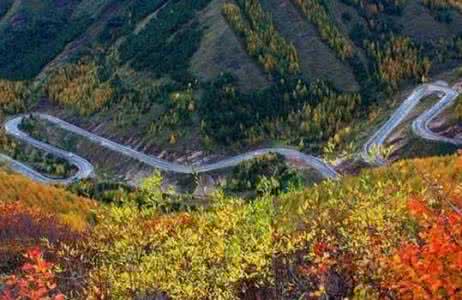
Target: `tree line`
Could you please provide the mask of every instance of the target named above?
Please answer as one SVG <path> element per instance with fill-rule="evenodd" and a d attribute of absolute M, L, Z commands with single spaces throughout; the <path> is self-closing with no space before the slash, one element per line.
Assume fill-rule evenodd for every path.
<path fill-rule="evenodd" d="M 281 77 L 297 74 L 300 68 L 296 48 L 282 37 L 273 25 L 270 15 L 264 12 L 260 4 L 257 0 L 238 0 L 236 5 L 228 2 L 224 6 L 223 13 L 231 26 L 244 40 L 245 45 L 248 52 L 252 57 L 256 58 L 263 67 L 265 71 L 271 74 L 276 74 Z"/>
<path fill-rule="evenodd" d="M 319 0 L 293 0 L 307 18 L 316 26 L 321 37 L 335 52 L 340 59 L 344 60 L 352 57 L 353 53 L 353 48 L 350 42 L 338 28 L 329 15 L 326 6 L 326 4 Z"/>

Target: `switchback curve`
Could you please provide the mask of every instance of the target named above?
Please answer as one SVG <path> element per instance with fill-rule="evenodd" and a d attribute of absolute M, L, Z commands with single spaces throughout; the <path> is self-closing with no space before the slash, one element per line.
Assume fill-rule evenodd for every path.
<path fill-rule="evenodd" d="M 160 159 L 143 153 L 94 134 L 60 119 L 46 114 L 33 113 L 34 116 L 47 121 L 65 130 L 81 136 L 106 148 L 161 170 L 184 174 L 203 173 L 235 166 L 243 162 L 271 152 L 278 153 L 287 158 L 295 159 L 317 170 L 325 179 L 337 179 L 339 175 L 332 166 L 321 158 L 306 154 L 293 149 L 281 147 L 260 149 L 230 157 L 214 163 L 197 165 L 184 165 Z M 360 156 L 364 161 L 381 166 L 387 162 L 378 154 L 373 154 L 373 149 L 382 146 L 387 138 L 396 127 L 400 125 L 415 108 L 420 101 L 430 94 L 437 93 L 441 99 L 428 110 L 423 113 L 413 122 L 412 127 L 415 134 L 427 140 L 449 143 L 462 146 L 462 140 L 449 138 L 433 133 L 429 127 L 432 120 L 455 102 L 459 93 L 442 82 L 431 84 L 424 84 L 417 87 L 396 110 L 392 115 L 368 140 L 363 147 Z M 54 179 L 43 175 L 27 166 L 4 155 L 0 155 L 0 159 L 9 163 L 11 169 L 42 183 L 67 185 L 76 181 L 90 177 L 94 172 L 94 167 L 85 159 L 75 154 L 37 140 L 20 130 L 19 126 L 25 116 L 21 115 L 9 120 L 5 124 L 6 133 L 26 143 L 64 159 L 78 168 L 78 172 L 74 176 L 64 179 Z"/>

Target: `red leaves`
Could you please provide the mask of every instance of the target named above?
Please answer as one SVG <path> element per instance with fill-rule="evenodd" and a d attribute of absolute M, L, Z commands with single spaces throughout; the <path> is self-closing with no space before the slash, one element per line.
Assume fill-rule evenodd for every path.
<path fill-rule="evenodd" d="M 416 200 L 411 200 L 409 204 L 412 213 L 419 217 L 424 217 L 419 219 L 424 228 L 419 236 L 422 240 L 419 244 L 407 243 L 402 245 L 391 259 L 386 259 L 386 267 L 389 273 L 385 281 L 385 286 L 395 291 L 400 298 L 407 299 L 411 294 L 413 298 L 424 299 L 462 299 L 462 216 L 455 212 L 436 211 L 428 208 L 423 202 Z"/>
<path fill-rule="evenodd" d="M 79 240 L 82 235 L 73 231 L 70 227 L 59 223 L 55 217 L 50 215 L 45 214 L 38 210 L 26 207 L 18 202 L 8 204 L 4 204 L 0 203 L 0 246 L 0 257 L 3 257 L 0 261 L 0 272 L 12 272 L 23 263 L 23 253 L 32 246 L 39 245 L 43 239 L 47 239 L 49 243 L 54 244 L 65 241 L 68 242 Z M 30 251 L 29 255 L 36 255 L 38 254 Z"/>
<path fill-rule="evenodd" d="M 28 261 L 21 269 L 21 274 L 18 276 L 14 275 L 10 276 L 6 282 L 6 287 L 0 296 L 0 300 L 24 299 L 33 300 L 43 300 L 47 299 L 60 300 L 64 300 L 64 295 L 56 291 L 55 277 L 52 271 L 53 265 L 45 260 L 40 249 L 38 248 L 33 248 L 26 253 L 25 257 Z"/>
<path fill-rule="evenodd" d="M 321 242 L 317 242 L 313 247 L 313 251 L 315 254 L 316 255 L 320 257 L 324 256 L 325 253 L 329 251 L 330 247 L 326 244 L 328 243 Z"/>
<path fill-rule="evenodd" d="M 424 204 L 420 199 L 412 198 L 408 203 L 408 208 L 410 212 L 413 216 L 420 217 L 425 217 L 423 218 L 429 217 L 432 213 Z"/>

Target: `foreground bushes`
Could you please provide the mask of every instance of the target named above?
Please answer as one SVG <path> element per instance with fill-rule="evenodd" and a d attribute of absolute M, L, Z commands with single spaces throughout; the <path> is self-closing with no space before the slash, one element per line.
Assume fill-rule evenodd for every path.
<path fill-rule="evenodd" d="M 383 282 L 401 299 L 459 299 L 462 295 L 462 212 L 452 209 L 436 209 L 429 206 L 425 200 L 414 199 L 409 202 L 409 208 L 421 228 L 418 242 L 406 242 L 397 249 L 393 255 L 385 260 L 386 278 Z M 462 199 L 454 199 L 452 205 L 462 206 Z"/>
<path fill-rule="evenodd" d="M 59 223 L 54 216 L 45 214 L 37 209 L 27 208 L 21 203 L 16 202 L 11 204 L 0 203 L 0 214 L 2 217 L 0 221 L 0 257 L 2 258 L 0 262 L 0 272 L 8 272 L 17 268 L 23 261 L 22 255 L 28 248 L 36 246 L 42 243 L 42 239 L 46 238 L 49 243 L 56 243 L 66 241 L 68 242 L 78 240 L 79 234 L 75 232 L 68 226 Z"/>
<path fill-rule="evenodd" d="M 56 288 L 55 277 L 52 271 L 53 264 L 50 263 L 45 260 L 42 253 L 38 247 L 30 250 L 26 253 L 25 257 L 29 262 L 23 265 L 20 276 L 14 275 L 10 276 L 6 282 L 6 287 L 0 294 L 0 299 L 4 300 L 23 299 L 40 300 L 44 299 L 61 300 L 65 299 L 63 294 L 57 292 Z"/>
<path fill-rule="evenodd" d="M 250 203 L 216 194 L 206 208 L 190 211 L 166 209 L 169 198 L 160 190 L 160 177 L 153 177 L 146 181 L 139 193 L 144 199 L 124 199 L 98 211 L 97 224 L 80 243 L 71 242 L 68 246 L 57 243 L 48 250 L 55 255 L 53 262 L 59 266 L 57 289 L 73 299 L 138 299 L 144 297 L 166 296 L 176 299 L 230 299 L 259 297 L 263 299 L 318 299 L 322 297 L 364 299 L 412 299 L 413 295 L 420 299 L 457 299 L 461 297 L 462 254 L 460 246 L 462 218 L 456 208 L 461 205 L 462 158 L 447 157 L 400 162 L 390 167 L 364 172 L 358 177 L 348 177 L 336 182 L 326 181 L 305 191 L 293 192 L 274 198 L 265 193 Z M 73 277 L 64 274 L 78 274 Z"/>
<path fill-rule="evenodd" d="M 239 291 L 240 283 L 245 280 L 265 285 L 269 284 L 272 250 L 272 235 L 271 227 L 272 205 L 269 199 L 250 205 L 245 204 L 241 201 L 216 197 L 214 206 L 206 211 L 160 215 L 157 210 L 160 193 L 160 181 L 150 180 L 151 184 L 145 185 L 145 199 L 144 208 L 139 208 L 136 202 L 128 201 L 120 206 L 112 206 L 99 216 L 99 223 L 86 243 L 82 244 L 79 251 L 93 254 L 86 297 L 98 298 L 110 296 L 116 299 L 130 299 L 140 296 L 154 295 L 164 293 L 176 299 L 230 299 Z"/>

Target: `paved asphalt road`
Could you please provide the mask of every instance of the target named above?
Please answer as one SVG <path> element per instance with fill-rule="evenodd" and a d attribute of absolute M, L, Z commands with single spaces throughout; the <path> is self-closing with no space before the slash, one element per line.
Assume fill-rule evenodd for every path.
<path fill-rule="evenodd" d="M 106 148 L 142 162 L 155 168 L 167 171 L 186 174 L 197 173 L 202 173 L 238 165 L 242 162 L 271 152 L 278 153 L 290 159 L 295 159 L 319 171 L 325 178 L 334 179 L 339 176 L 335 169 L 321 158 L 302 153 L 293 149 L 280 147 L 260 149 L 230 157 L 214 163 L 194 166 L 175 163 L 142 153 L 124 145 L 119 144 L 94 134 L 60 119 L 46 114 L 34 113 L 34 116 L 45 120 L 75 134 L 79 135 Z M 400 125 L 415 108 L 419 102 L 427 96 L 436 93 L 442 97 L 440 101 L 420 116 L 413 122 L 412 127 L 415 133 L 425 139 L 450 143 L 462 146 L 462 140 L 452 139 L 437 135 L 429 129 L 429 125 L 434 118 L 455 102 L 458 93 L 449 87 L 443 82 L 438 82 L 433 84 L 425 84 L 417 87 L 409 97 L 405 100 L 384 125 L 372 135 L 370 139 L 366 142 L 360 155 L 362 159 L 370 163 L 379 165 L 386 164 L 385 160 L 378 155 L 371 157 L 374 148 L 382 146 L 387 138 L 396 127 Z M 23 116 L 18 116 L 5 123 L 6 133 L 22 141 L 42 150 L 67 160 L 78 168 L 78 172 L 70 178 L 60 179 L 48 178 L 25 165 L 1 154 L 0 159 L 8 163 L 11 169 L 42 183 L 66 185 L 91 176 L 94 172 L 94 167 L 86 160 L 74 154 L 34 139 L 19 129 Z"/>
<path fill-rule="evenodd" d="M 453 139 L 449 139 L 432 132 L 429 128 L 431 121 L 438 115 L 450 106 L 453 105 L 459 94 L 448 86 L 445 82 L 438 82 L 431 84 L 424 84 L 416 88 L 412 93 L 396 110 L 384 125 L 371 136 L 367 142 L 363 145 L 363 149 L 360 154 L 363 160 L 372 164 L 381 165 L 387 163 L 380 155 L 372 154 L 376 156 L 371 157 L 371 153 L 376 152 L 374 149 L 383 145 L 385 141 L 393 131 L 398 126 L 403 122 L 421 101 L 421 100 L 430 95 L 435 93 L 440 96 L 441 100 L 417 118 L 412 124 L 414 133 L 424 139 L 435 141 L 451 143 L 460 145 L 462 141 Z"/>

